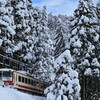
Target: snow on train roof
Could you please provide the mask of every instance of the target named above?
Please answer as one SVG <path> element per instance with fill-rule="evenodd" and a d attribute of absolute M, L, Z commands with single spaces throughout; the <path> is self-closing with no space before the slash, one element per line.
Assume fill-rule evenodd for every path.
<path fill-rule="evenodd" d="M 1 71 L 15 71 L 13 69 L 3 68 L 1 69 L 0 70 Z"/>
<path fill-rule="evenodd" d="M 26 75 L 33 76 L 31 74 L 25 71 L 19 70 L 20 71 L 16 71 L 16 72 Z"/>
<path fill-rule="evenodd" d="M 0 71 L 14 71 L 18 72 L 22 74 L 26 74 L 24 75 L 28 74 L 28 72 L 20 70 L 18 71 L 11 69 L 5 68 L 1 68 Z"/>
<path fill-rule="evenodd" d="M 27 72 L 25 71 L 15 71 L 21 73 L 21 74 L 25 74 L 26 76 Z"/>
<path fill-rule="evenodd" d="M 21 71 L 17 71 L 12 69 L 5 68 L 1 68 L 0 71 L 15 71 L 22 74 L 32 76 L 32 75 L 25 71 L 19 70 Z"/>

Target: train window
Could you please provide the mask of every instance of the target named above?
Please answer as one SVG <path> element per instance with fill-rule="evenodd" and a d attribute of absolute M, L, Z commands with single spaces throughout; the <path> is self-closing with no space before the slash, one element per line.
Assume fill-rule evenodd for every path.
<path fill-rule="evenodd" d="M 25 78 L 25 82 L 27 85 L 28 81 L 27 83 L 27 78 Z"/>
<path fill-rule="evenodd" d="M 24 79 L 26 78 L 22 77 L 22 81 L 24 84 Z"/>
<path fill-rule="evenodd" d="M 40 87 L 40 83 L 38 81 L 37 83 L 37 87 Z"/>
<path fill-rule="evenodd" d="M 3 73 L 3 77 L 11 77 L 11 72 L 5 71 Z"/>
<path fill-rule="evenodd" d="M 30 79 L 28 79 L 28 84 L 30 84 Z"/>
<path fill-rule="evenodd" d="M 33 80 L 31 80 L 31 85 L 33 85 Z"/>
<path fill-rule="evenodd" d="M 2 77 L 2 72 L 0 72 L 0 77 Z"/>
<path fill-rule="evenodd" d="M 43 88 L 43 83 L 42 83 L 38 86 L 41 88 Z"/>
<path fill-rule="evenodd" d="M 34 83 L 35 87 L 37 83 L 35 80 Z"/>
<path fill-rule="evenodd" d="M 34 84 L 35 86 L 39 87 L 39 82 L 35 81 Z"/>
<path fill-rule="evenodd" d="M 18 76 L 18 79 L 20 83 L 21 81 L 21 76 Z"/>
<path fill-rule="evenodd" d="M 2 72 L 0 72 L 0 79 L 2 79 Z"/>

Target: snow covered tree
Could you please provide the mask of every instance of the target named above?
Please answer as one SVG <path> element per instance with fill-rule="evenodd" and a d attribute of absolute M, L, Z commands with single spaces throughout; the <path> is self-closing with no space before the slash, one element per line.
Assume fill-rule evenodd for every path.
<path fill-rule="evenodd" d="M 12 49 L 14 45 L 14 39 L 13 41 L 14 36 L 16 33 L 14 29 L 15 29 L 14 19 L 12 14 L 13 8 L 11 6 L 11 2 L 8 0 L 0 0 L 0 46 L 4 47 L 6 49 L 4 51 L 7 53 L 12 53 Z"/>
<path fill-rule="evenodd" d="M 99 43 L 100 45 L 99 39 L 100 41 L 100 34 L 98 34 L 97 29 L 98 22 L 95 8 L 93 5 L 92 0 L 80 0 L 79 3 L 78 7 L 75 11 L 74 14 L 74 18 L 72 22 L 71 23 L 71 29 L 70 34 L 71 32 L 70 39 L 70 50 L 74 60 L 75 66 L 79 71 L 81 77 L 80 78 L 80 82 L 82 87 L 81 91 L 84 93 L 85 84 L 84 79 L 84 74 L 87 75 L 98 75 L 99 73 L 98 74 L 99 70 L 98 67 L 100 67 L 100 61 L 98 56 L 100 55 L 98 54 L 97 53 Z M 94 89 L 92 89 L 92 92 L 91 90 L 90 94 L 94 93 Z M 88 91 L 87 91 L 88 93 L 90 92 Z M 82 81 L 81 79 L 82 77 Z M 86 92 L 85 93 L 86 95 Z M 91 95 L 90 96 L 91 98 Z"/>
<path fill-rule="evenodd" d="M 100 0 L 99 0 L 96 6 L 97 15 L 98 19 L 98 24 L 96 28 L 99 35 L 100 36 Z M 97 52 L 95 53 L 98 55 L 99 63 L 100 61 L 100 37 L 98 43 L 97 45 L 96 43 L 97 48 Z"/>
<path fill-rule="evenodd" d="M 44 6 L 42 11 L 41 14 L 41 24 L 42 26 L 41 35 L 40 39 L 41 37 L 43 51 L 42 52 L 42 60 L 41 58 L 42 62 L 42 71 L 44 69 L 43 73 L 44 72 L 46 71 L 47 73 L 51 71 L 53 66 L 54 61 L 52 60 L 54 60 L 53 57 L 54 59 L 53 55 L 54 51 L 53 47 L 53 43 L 50 36 L 47 25 L 48 25 L 48 16 L 46 12 L 46 6 Z"/>
<path fill-rule="evenodd" d="M 34 54 L 34 58 L 32 64 L 33 62 L 34 67 L 32 68 L 32 72 L 37 71 L 38 70 L 40 66 L 40 62 L 38 62 L 42 59 L 40 59 L 41 57 L 40 53 L 41 55 L 41 50 L 40 46 L 39 42 L 40 44 L 40 39 L 39 41 L 41 27 L 40 22 L 41 15 L 39 9 L 36 7 L 34 7 L 32 13 L 31 21 L 30 21 L 32 29 L 33 30 L 31 30 L 35 38 L 34 39 L 34 50 L 33 48 Z"/>
<path fill-rule="evenodd" d="M 97 22 L 97 18 L 96 14 L 95 9 L 91 0 L 80 0 L 79 3 L 78 8 L 75 10 L 74 15 L 74 19 L 71 23 L 72 27 L 71 25 L 71 30 L 70 43 L 71 47 L 70 45 L 71 54 L 72 54 L 74 59 L 76 63 L 76 67 L 78 67 L 78 69 L 85 70 L 87 68 L 95 69 L 96 67 L 100 67 L 100 64 L 98 59 L 98 55 L 96 55 L 96 51 L 97 49 L 96 44 L 100 42 L 98 42 L 100 38 L 100 37 L 97 31 L 96 32 Z"/>
<path fill-rule="evenodd" d="M 48 27 L 50 30 L 54 30 L 55 28 L 55 20 L 53 15 L 52 14 L 51 12 L 49 15 L 48 13 Z"/>
<path fill-rule="evenodd" d="M 97 14 L 97 16 L 100 20 L 100 0 L 99 0 L 96 6 Z"/>
<path fill-rule="evenodd" d="M 43 10 L 41 11 L 43 12 L 41 12 L 36 9 L 35 11 L 37 12 L 36 15 L 37 13 L 37 18 L 35 18 L 36 20 L 36 31 L 37 29 L 36 33 L 37 41 L 35 45 L 35 56 L 36 58 L 34 62 L 35 62 L 34 65 L 38 73 L 39 71 L 41 75 L 42 78 L 43 76 L 44 73 L 48 73 L 48 70 L 49 72 L 51 68 L 52 70 L 53 62 L 53 43 L 51 39 L 50 40 L 50 35 L 48 33 L 48 26 L 47 28 L 48 21 L 48 17 L 46 11 L 46 7 L 44 6 Z M 46 77 L 49 75 L 44 75 Z"/>
<path fill-rule="evenodd" d="M 100 0 L 99 0 L 96 6 L 96 10 L 98 19 L 98 23 L 99 29 L 98 28 L 99 35 L 100 33 Z"/>
<path fill-rule="evenodd" d="M 27 19 L 24 20 L 27 20 L 27 24 L 28 28 L 26 30 L 25 34 L 26 34 L 25 38 L 26 46 L 26 52 L 23 56 L 24 60 L 27 61 L 27 62 L 32 64 L 35 58 L 34 45 L 35 44 L 37 39 L 36 40 L 35 32 L 35 28 L 34 30 L 35 25 L 35 21 L 33 16 L 35 15 L 33 15 L 34 9 L 32 6 L 32 1 L 30 0 L 26 0 L 26 4 L 28 12 L 27 11 L 28 15 Z"/>
<path fill-rule="evenodd" d="M 48 16 L 48 26 L 50 35 L 52 40 L 53 40 L 54 44 L 54 49 L 55 47 L 54 53 L 55 51 L 54 56 L 55 58 L 61 54 L 64 50 L 66 47 L 68 50 L 69 46 L 69 41 L 68 40 L 69 36 L 70 24 L 70 20 L 68 20 L 72 17 L 67 17 L 66 15 L 62 15 L 60 14 L 57 16 L 52 15 L 52 14 L 51 12 Z M 60 50 L 59 48 L 58 50 L 59 46 L 61 46 Z M 57 53 L 59 54 L 56 54 Z"/>
<path fill-rule="evenodd" d="M 53 79 L 53 84 L 45 89 L 45 94 L 47 94 L 47 100 L 80 100 L 79 91 L 80 91 L 80 87 L 78 78 L 78 74 L 74 69 L 73 59 L 71 55 L 69 50 L 67 50 L 63 52 L 56 60 L 54 64 L 54 72 L 51 76 L 52 81 Z"/>
<path fill-rule="evenodd" d="M 29 19 L 30 21 L 29 17 L 28 2 L 28 0 L 19 0 L 21 1 L 17 0 L 13 0 L 12 3 L 12 5 L 14 9 L 13 11 L 14 15 L 14 19 L 16 26 L 16 34 L 14 38 L 15 43 L 14 46 L 13 50 L 14 54 L 18 55 L 19 56 L 24 58 L 22 59 L 26 61 L 27 58 L 31 59 L 31 56 L 29 50 L 31 48 L 30 45 L 32 45 L 28 42 L 30 42 L 30 38 L 29 38 L 31 34 L 31 29 L 29 25 Z M 27 56 L 29 57 L 26 57 Z"/>
<path fill-rule="evenodd" d="M 56 58 L 64 51 L 65 47 L 64 39 L 63 35 L 65 32 L 63 27 L 62 22 L 60 18 L 58 18 L 57 22 L 57 26 L 55 30 L 54 37 L 54 57 Z"/>

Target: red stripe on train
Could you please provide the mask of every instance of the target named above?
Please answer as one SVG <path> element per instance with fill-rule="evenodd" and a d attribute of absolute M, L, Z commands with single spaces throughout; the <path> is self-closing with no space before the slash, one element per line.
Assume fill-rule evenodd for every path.
<path fill-rule="evenodd" d="M 7 81 L 9 80 L 5 81 L 7 80 L 3 80 L 4 84 L 7 85 L 14 85 L 13 81 Z"/>
<path fill-rule="evenodd" d="M 43 92 L 43 90 L 38 89 L 29 87 L 27 86 L 22 86 L 24 85 L 15 84 L 20 88 L 22 88 L 34 91 Z"/>

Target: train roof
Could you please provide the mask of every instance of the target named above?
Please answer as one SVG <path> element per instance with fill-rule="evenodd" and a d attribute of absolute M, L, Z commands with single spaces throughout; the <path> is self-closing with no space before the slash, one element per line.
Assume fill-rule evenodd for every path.
<path fill-rule="evenodd" d="M 18 70 L 15 70 L 7 68 L 1 68 L 0 71 L 8 71 L 17 72 L 21 74 L 31 76 L 32 78 L 32 75 L 25 71 L 20 70 L 16 71 Z"/>
<path fill-rule="evenodd" d="M 25 71 L 16 71 L 16 72 L 27 75 L 27 72 Z"/>
<path fill-rule="evenodd" d="M 15 71 L 13 69 L 3 68 L 1 68 L 0 71 Z"/>
<path fill-rule="evenodd" d="M 20 74 L 26 75 L 32 77 L 34 77 L 32 75 L 25 71 L 19 70 L 18 71 L 16 70 L 11 69 L 7 68 L 1 68 L 0 71 L 7 71 L 16 72 Z"/>
<path fill-rule="evenodd" d="M 19 71 L 21 70 L 17 71 L 15 71 L 21 74 L 26 75 L 32 77 L 33 77 L 31 74 L 25 71 Z"/>

